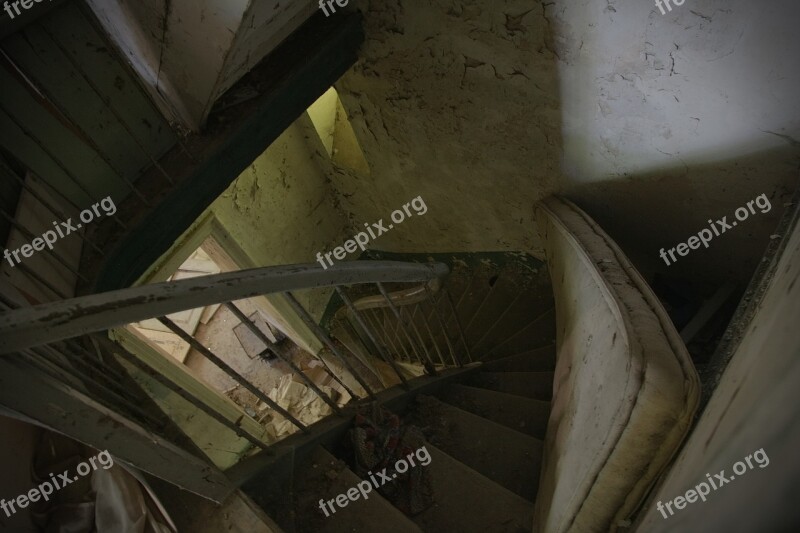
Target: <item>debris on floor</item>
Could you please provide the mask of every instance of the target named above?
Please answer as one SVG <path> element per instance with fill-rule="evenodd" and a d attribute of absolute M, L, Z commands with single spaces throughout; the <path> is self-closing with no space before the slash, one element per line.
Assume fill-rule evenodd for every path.
<path fill-rule="evenodd" d="M 355 456 L 354 472 L 363 479 L 369 479 L 369 475 L 384 470 L 393 471 L 395 463 L 413 453 L 425 444 L 424 436 L 418 427 L 402 423 L 399 417 L 377 406 L 373 406 L 357 413 L 354 423 L 355 426 L 349 433 Z M 416 465 L 404 473 L 398 473 L 396 480 L 381 487 L 377 490 L 397 508 L 410 515 L 419 514 L 434 503 L 430 473 L 428 469 Z"/>
<path fill-rule="evenodd" d="M 292 374 L 286 374 L 281 378 L 278 387 L 269 392 L 269 397 L 289 412 L 305 425 L 310 425 L 322 418 L 331 414 L 333 410 L 314 391 L 305 385 L 294 381 Z M 273 422 L 277 434 L 279 438 L 295 432 L 296 428 L 290 421 L 276 417 Z M 330 386 L 321 386 L 321 390 L 336 402 L 340 394 Z"/>

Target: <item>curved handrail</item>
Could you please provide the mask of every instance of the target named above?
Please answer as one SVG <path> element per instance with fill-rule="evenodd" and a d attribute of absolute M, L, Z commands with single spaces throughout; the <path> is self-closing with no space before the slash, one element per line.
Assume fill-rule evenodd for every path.
<path fill-rule="evenodd" d="M 440 263 L 425 264 L 390 261 L 360 261 L 340 263 L 324 269 L 315 263 L 266 267 L 134 287 L 12 310 L 0 314 L 0 354 L 9 353 L 88 333 L 100 331 L 155 317 L 163 316 L 190 309 L 262 295 L 306 289 L 367 283 L 424 282 L 444 278 L 449 272 L 447 265 Z"/>
<path fill-rule="evenodd" d="M 428 298 L 429 294 L 435 294 L 441 289 L 442 285 L 440 278 L 435 278 L 422 285 L 419 285 L 404 289 L 387 293 L 392 304 L 398 307 L 410 305 L 423 302 Z M 353 306 L 359 311 L 363 310 L 390 307 L 386 299 L 382 294 L 377 294 L 363 297 L 353 302 Z M 346 309 L 346 305 L 341 308 Z"/>

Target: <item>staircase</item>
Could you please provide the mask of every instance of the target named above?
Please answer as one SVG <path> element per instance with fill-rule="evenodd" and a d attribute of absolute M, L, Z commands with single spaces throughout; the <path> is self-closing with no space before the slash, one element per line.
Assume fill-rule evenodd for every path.
<path fill-rule="evenodd" d="M 432 382 L 384 401 L 379 394 L 380 404 L 423 432 L 432 461 L 426 466 L 415 466 L 429 471 L 434 503 L 415 516 L 408 516 L 374 491 L 367 500 L 359 499 L 325 517 L 318 500 L 330 500 L 362 481 L 354 472 L 352 451 L 342 444 L 348 440 L 345 429 L 340 426 L 326 442 L 297 447 L 292 461 L 276 461 L 273 469 L 259 471 L 259 481 L 247 483 L 245 490 L 288 532 L 459 531 L 530 532 L 542 458 L 543 440 L 549 414 L 555 356 L 555 324 L 550 281 L 544 265 L 533 267 L 512 260 L 501 266 L 485 261 L 471 266 L 455 261 L 446 284 L 456 313 L 444 318 L 447 335 L 432 335 L 440 350 L 449 341 L 462 359 L 470 353 L 474 362 L 461 369 L 438 369 L 437 379 L 426 376 L 415 380 Z M 433 313 L 424 311 L 410 315 L 417 329 L 422 329 Z M 402 335 L 394 337 L 396 354 L 411 353 L 411 346 L 400 346 Z M 432 354 L 438 348 L 430 340 L 424 346 Z M 464 339 L 471 350 L 464 350 Z M 457 324 L 464 330 L 462 339 Z"/>
<path fill-rule="evenodd" d="M 463 254 L 459 257 L 428 256 L 344 262 L 326 270 L 313 264 L 270 267 L 145 286 L 6 312 L 0 321 L 0 353 L 23 356 L 3 361 L 3 404 L 100 448 L 112 446 L 89 430 L 112 417 L 126 442 L 114 443 L 120 459 L 160 472 L 164 479 L 219 503 L 240 487 L 287 532 L 326 531 L 617 531 L 630 525 L 689 430 L 699 399 L 699 380 L 687 349 L 650 287 L 608 235 L 573 203 L 552 197 L 537 206 L 537 229 L 545 245 L 547 265 L 521 254 Z M 198 351 L 298 429 L 290 437 L 267 442 L 254 419 L 206 400 L 208 391 L 134 347 L 130 349 L 102 333 L 118 325 L 222 302 L 291 367 L 294 381 L 302 382 L 337 413 L 310 424 L 302 423 L 208 348 L 175 326 Z M 94 404 L 75 398 L 72 390 L 53 383 L 51 359 L 64 351 L 65 338 L 97 350 L 98 372 L 108 356 L 136 366 L 234 433 L 262 450 L 223 471 L 176 446 L 181 435 L 161 435 L 158 420 L 136 423 L 119 394 L 93 393 L 93 375 L 59 367 L 80 386 L 83 382 Z M 327 379 L 298 367 L 232 302 L 258 294 L 283 294 L 287 309 L 295 311 L 293 327 L 304 325 L 326 349 L 318 355 L 331 379 L 340 379 L 354 401 L 340 407 L 313 379 Z M 394 467 L 411 450 L 422 462 L 405 475 L 385 479 L 385 489 L 408 489 L 399 500 L 387 490 L 359 500 L 353 492 L 384 467 Z M 331 287 L 340 300 L 321 326 L 300 303 L 293 292 Z M 46 408 L 55 403 L 74 406 L 80 417 L 67 418 Z M 36 394 L 19 394 L 19 382 L 36 389 Z M 162 442 L 160 455 L 149 454 L 151 442 Z M 556 307 L 558 312 L 558 354 L 556 359 Z M 30 405 L 29 398 L 42 398 L 45 403 Z"/>

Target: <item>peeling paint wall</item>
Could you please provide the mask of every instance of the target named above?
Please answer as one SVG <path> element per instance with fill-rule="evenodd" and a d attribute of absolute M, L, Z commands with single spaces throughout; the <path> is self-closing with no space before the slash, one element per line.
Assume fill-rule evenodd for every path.
<path fill-rule="evenodd" d="M 532 204 L 556 188 L 560 154 L 558 87 L 554 54 L 549 50 L 547 21 L 542 17 L 542 10 L 527 1 L 491 2 L 407 1 L 367 2 L 365 26 L 367 38 L 359 61 L 336 86 L 370 167 L 369 178 L 340 169 L 329 170 L 354 225 L 388 218 L 392 211 L 420 194 L 430 209 L 426 215 L 410 220 L 370 244 L 374 248 L 399 252 L 424 251 L 534 250 Z"/>
<path fill-rule="evenodd" d="M 347 223 L 327 178 L 312 156 L 309 143 L 315 140 L 309 117 L 305 114 L 291 126 L 246 170 L 241 174 L 209 209 L 256 266 L 267 266 L 316 262 L 316 253 L 330 251 L 348 238 Z M 319 320 L 329 299 L 330 289 L 299 292 L 298 299 Z"/>
<path fill-rule="evenodd" d="M 560 53 L 559 71 L 563 112 L 564 184 L 573 196 L 636 259 L 638 267 L 709 282 L 725 278 L 747 281 L 760 258 L 797 181 L 800 158 L 800 110 L 796 96 L 800 87 L 800 72 L 792 55 L 800 48 L 800 37 L 795 26 L 800 6 L 791 0 L 756 2 L 744 0 L 692 0 L 664 15 L 650 2 L 595 2 L 572 0 L 548 6 Z M 697 250 L 668 267 L 658 256 L 658 250 L 675 246 L 708 225 L 707 220 L 733 216 L 734 210 L 764 192 L 774 206 L 770 213 L 752 217 L 712 243 L 708 250 Z"/>
<path fill-rule="evenodd" d="M 539 255 L 540 246 L 532 230 L 532 204 L 555 191 L 568 194 L 600 222 L 643 270 L 658 269 L 713 280 L 725 275 L 746 279 L 762 252 L 797 175 L 800 114 L 796 100 L 800 79 L 791 51 L 798 50 L 800 35 L 792 27 L 799 8 L 789 0 L 771 2 L 694 0 L 662 16 L 652 2 L 569 0 L 546 2 L 515 1 L 394 0 L 362 3 L 367 37 L 360 60 L 336 86 L 369 163 L 370 177 L 331 167 L 329 172 L 353 224 L 385 218 L 402 203 L 421 193 L 429 207 L 429 213 L 394 230 L 370 245 L 391 251 L 524 250 Z M 674 267 L 659 266 L 657 252 L 663 246 L 674 246 L 702 228 L 708 218 L 723 216 L 763 192 L 779 207 L 727 235 L 707 251 L 697 251 Z"/>

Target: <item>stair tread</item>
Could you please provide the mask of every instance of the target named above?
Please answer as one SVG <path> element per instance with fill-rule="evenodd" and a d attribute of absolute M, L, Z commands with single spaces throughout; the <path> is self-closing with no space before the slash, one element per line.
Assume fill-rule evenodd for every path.
<path fill-rule="evenodd" d="M 554 373 L 550 371 L 542 371 L 538 372 L 478 372 L 466 377 L 464 384 L 479 388 L 536 400 L 549 401 L 552 397 L 552 386 Z"/>
<path fill-rule="evenodd" d="M 426 444 L 432 458 L 430 467 L 435 503 L 429 508 L 411 519 L 425 531 L 435 532 L 456 531 L 489 531 L 495 533 L 517 533 L 530 530 L 533 518 L 533 504 L 479 473 L 432 444 Z"/>
<path fill-rule="evenodd" d="M 548 311 L 532 319 L 528 325 L 518 330 L 498 343 L 490 347 L 480 359 L 491 360 L 506 357 L 521 352 L 551 344 L 555 341 L 556 332 L 555 309 L 551 307 Z"/>
<path fill-rule="evenodd" d="M 470 281 L 456 303 L 456 309 L 462 325 L 465 327 L 473 317 L 473 315 L 478 309 L 488 294 L 492 287 L 489 283 L 490 278 L 497 274 L 497 270 L 487 265 L 482 265 L 473 270 Z"/>
<path fill-rule="evenodd" d="M 515 299 L 521 293 L 517 283 L 513 280 L 511 276 L 504 276 L 501 272 L 491 286 L 488 278 L 486 281 L 487 290 L 479 306 L 464 325 L 467 332 L 468 340 L 473 343 L 478 340 L 479 336 L 484 332 L 484 328 L 474 327 L 477 325 L 491 326 L 495 320 Z"/>
<path fill-rule="evenodd" d="M 468 338 L 474 351 L 479 353 L 485 346 L 491 346 L 515 333 L 529 324 L 532 318 L 540 316 L 553 306 L 553 295 L 549 283 L 542 283 L 542 276 L 531 280 L 531 273 L 507 268 L 502 271 L 488 296 L 472 321 L 472 328 L 468 328 Z"/>
<path fill-rule="evenodd" d="M 538 485 L 539 470 L 541 465 L 542 441 L 538 439 L 431 397 L 420 395 L 412 415 L 415 424 L 423 428 L 431 443 L 437 446 L 444 452 L 490 479 L 529 501 L 534 501 Z"/>
<path fill-rule="evenodd" d="M 490 372 L 549 372 L 556 368 L 556 345 L 551 343 L 541 347 L 517 353 L 500 358 L 487 360 L 483 362 L 483 370 Z"/>
<path fill-rule="evenodd" d="M 549 344 L 542 347 L 528 350 L 504 357 L 485 361 L 482 368 L 487 371 L 516 372 L 514 371 L 527 372 L 551 371 L 555 368 L 556 358 L 556 349 L 555 344 Z"/>
<path fill-rule="evenodd" d="M 459 384 L 451 384 L 438 396 L 444 401 L 451 405 L 538 439 L 544 438 L 550 411 L 550 402 Z"/>
<path fill-rule="evenodd" d="M 295 478 L 296 494 L 295 512 L 298 532 L 311 531 L 329 533 L 349 533 L 353 531 L 371 531 L 380 523 L 380 530 L 396 533 L 416 533 L 422 531 L 414 522 L 375 491 L 368 493 L 368 499 L 364 500 L 361 496 L 355 501 L 350 501 L 343 509 L 333 503 L 335 512 L 326 517 L 320 508 L 319 499 L 330 500 L 356 486 L 362 480 L 341 461 L 319 445 L 312 453 L 310 459 L 300 469 Z"/>

